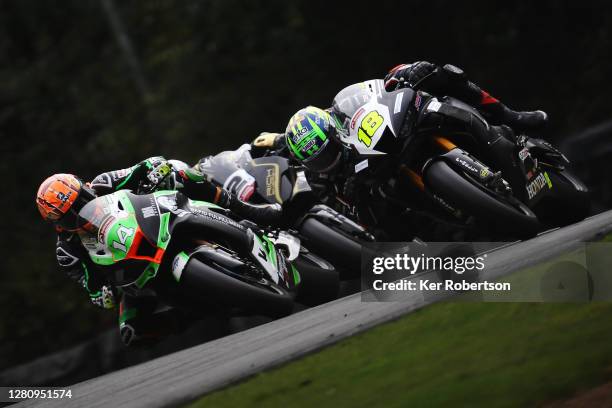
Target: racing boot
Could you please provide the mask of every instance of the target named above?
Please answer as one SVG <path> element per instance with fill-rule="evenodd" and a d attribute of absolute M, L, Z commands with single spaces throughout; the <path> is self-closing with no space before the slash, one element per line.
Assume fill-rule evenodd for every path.
<path fill-rule="evenodd" d="M 491 97 L 486 91 L 482 91 L 482 96 L 478 108 L 487 118 L 492 125 L 500 125 L 504 124 L 509 126 L 517 132 L 521 132 L 533 130 L 538 130 L 542 128 L 546 125 L 549 116 L 543 111 L 539 110 L 533 111 L 515 111 L 509 108 L 498 100 Z"/>

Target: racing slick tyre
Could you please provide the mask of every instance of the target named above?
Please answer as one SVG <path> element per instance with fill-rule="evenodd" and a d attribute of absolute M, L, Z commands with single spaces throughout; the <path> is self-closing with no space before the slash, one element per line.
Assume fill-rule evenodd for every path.
<path fill-rule="evenodd" d="M 292 262 L 300 274 L 301 281 L 298 287 L 296 301 L 307 306 L 313 306 L 328 302 L 337 298 L 339 290 L 339 274 L 332 266 L 323 267 L 315 262 L 303 256 L 300 256 Z"/>
<path fill-rule="evenodd" d="M 328 260 L 340 269 L 340 280 L 358 278 L 361 274 L 361 250 L 362 246 L 358 240 L 350 237 L 343 233 L 335 229 L 312 217 L 309 217 L 304 220 L 299 230 L 300 234 L 305 238 L 305 242 L 308 248 L 322 257 Z"/>
<path fill-rule="evenodd" d="M 522 238 L 534 236 L 541 228 L 540 222 L 534 213 L 525 205 L 517 201 L 518 205 L 503 200 L 492 192 L 485 191 L 484 186 L 476 184 L 454 170 L 442 160 L 436 160 L 429 164 L 424 171 L 423 177 L 427 190 L 439 197 L 455 208 L 462 210 L 480 220 L 486 221 L 487 226 L 493 231 L 508 233 L 515 237 Z"/>
<path fill-rule="evenodd" d="M 186 265 L 180 280 L 181 287 L 190 292 L 194 292 L 206 302 L 233 308 L 237 307 L 251 314 L 259 314 L 271 317 L 282 317 L 292 313 L 294 305 L 293 294 L 273 282 L 264 279 L 256 280 L 243 280 L 220 271 L 211 266 L 206 264 L 195 258 L 191 258 Z"/>

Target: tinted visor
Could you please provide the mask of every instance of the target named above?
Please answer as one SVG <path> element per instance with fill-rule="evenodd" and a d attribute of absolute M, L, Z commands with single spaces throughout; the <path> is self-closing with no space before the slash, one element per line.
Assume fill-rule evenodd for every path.
<path fill-rule="evenodd" d="M 334 139 L 328 138 L 320 149 L 317 154 L 305 160 L 302 160 L 303 165 L 311 171 L 321 173 L 331 170 L 339 162 L 341 150 L 339 144 Z"/>
<path fill-rule="evenodd" d="M 83 184 L 75 201 L 68 211 L 57 221 L 55 223 L 63 229 L 71 232 L 75 231 L 79 229 L 78 220 L 78 215 L 80 210 L 88 203 L 96 197 L 92 189 Z"/>

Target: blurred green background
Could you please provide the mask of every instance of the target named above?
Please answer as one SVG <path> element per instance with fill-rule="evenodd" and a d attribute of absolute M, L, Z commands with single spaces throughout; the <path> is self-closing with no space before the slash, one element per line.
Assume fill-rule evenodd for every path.
<path fill-rule="evenodd" d="M 206 1 L 0 0 L 0 169 L 5 184 L 1 241 L 0 310 L 0 369 L 65 347 L 115 325 L 115 313 L 102 311 L 89 304 L 84 292 L 55 269 L 53 229 L 41 222 L 33 200 L 40 181 L 54 172 L 72 172 L 88 179 L 105 170 L 127 167 L 148 156 L 160 154 L 194 163 L 202 156 L 237 147 L 263 131 L 283 131 L 291 113 L 308 104 L 327 106 L 337 91 L 354 82 L 383 76 L 388 69 L 399 63 L 425 59 L 439 64 L 452 63 L 463 68 L 471 79 L 516 109 L 545 109 L 552 117 L 548 138 L 556 141 L 612 116 L 608 101 L 612 85 L 612 7 L 605 1 L 461 2 L 408 0 L 372 2 L 348 1 L 210 0 Z"/>

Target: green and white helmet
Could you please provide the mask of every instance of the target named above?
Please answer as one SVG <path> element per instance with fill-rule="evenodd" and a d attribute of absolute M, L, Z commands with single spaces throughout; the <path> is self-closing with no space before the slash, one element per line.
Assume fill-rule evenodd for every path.
<path fill-rule="evenodd" d="M 339 161 L 342 147 L 336 138 L 336 128 L 337 124 L 329 112 L 312 106 L 308 106 L 295 113 L 291 118 L 285 132 L 286 143 L 292 155 L 311 171 L 324 173 L 334 168 Z"/>

